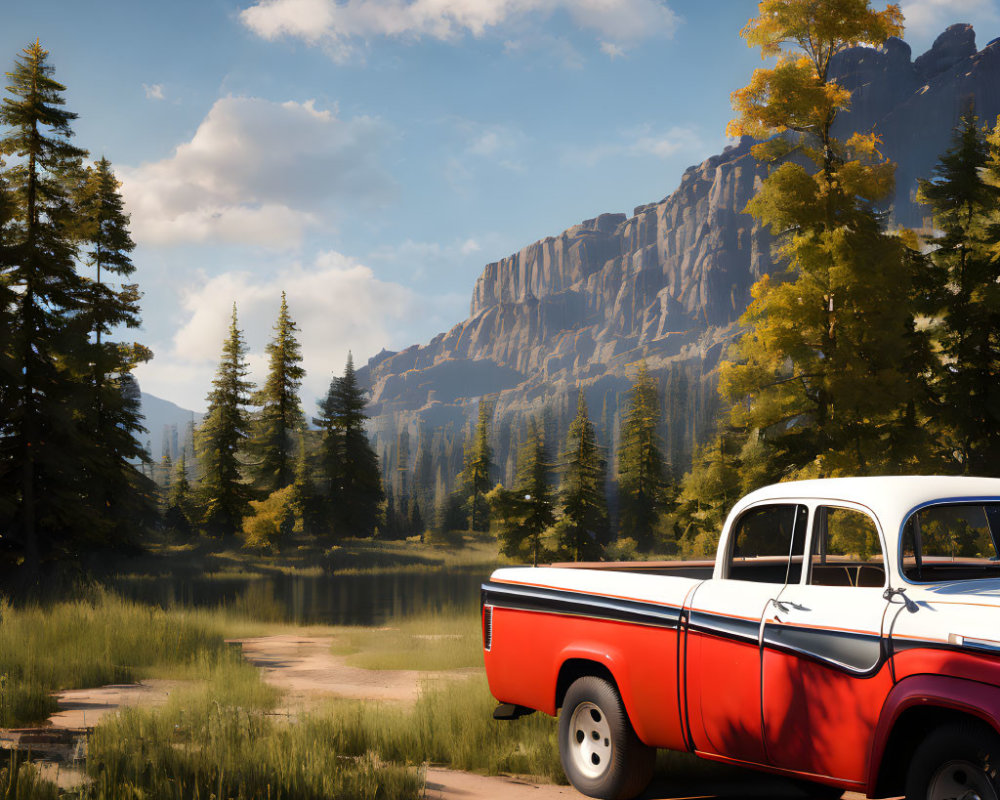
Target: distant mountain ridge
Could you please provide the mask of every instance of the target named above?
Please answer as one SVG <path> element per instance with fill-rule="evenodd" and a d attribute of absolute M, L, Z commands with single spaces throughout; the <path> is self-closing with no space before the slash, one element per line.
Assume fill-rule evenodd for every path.
<path fill-rule="evenodd" d="M 468 318 L 426 344 L 376 355 L 358 373 L 370 388 L 374 429 L 385 455 L 390 455 L 396 431 L 404 427 L 461 425 L 480 396 L 496 395 L 498 420 L 525 418 L 554 405 L 563 409 L 578 386 L 584 389 L 592 410 L 604 408 L 608 444 L 614 445 L 614 417 L 628 383 L 628 368 L 641 358 L 661 377 L 684 365 L 687 393 L 699 392 L 698 418 L 675 443 L 674 460 L 683 460 L 711 414 L 712 372 L 725 345 L 735 334 L 754 282 L 771 269 L 770 237 L 743 210 L 763 172 L 749 151 L 753 141 L 746 139 L 684 172 L 679 187 L 662 201 L 637 207 L 632 214 L 601 214 L 485 267 L 474 288 Z M 835 133 L 843 138 L 855 130 L 876 130 L 886 156 L 898 164 L 896 192 L 891 211 L 898 224 L 921 227 L 927 212 L 914 203 L 917 178 L 929 176 L 966 104 L 973 99 L 980 118 L 992 123 L 1000 112 L 1000 40 L 977 51 L 971 25 L 953 25 L 940 35 L 930 50 L 913 60 L 907 43 L 893 38 L 882 49 L 854 48 L 837 57 L 833 74 L 853 92 L 851 111 L 840 116 Z"/>
<path fill-rule="evenodd" d="M 187 439 L 190 435 L 189 428 L 192 421 L 197 425 L 203 417 L 202 413 L 183 408 L 170 401 L 145 392 L 141 392 L 141 407 L 144 418 L 143 425 L 147 429 L 147 433 L 138 437 L 142 444 L 148 444 L 150 454 L 155 464 L 159 463 L 164 452 L 163 445 L 165 440 L 170 448 L 171 459 L 176 460 Z"/>

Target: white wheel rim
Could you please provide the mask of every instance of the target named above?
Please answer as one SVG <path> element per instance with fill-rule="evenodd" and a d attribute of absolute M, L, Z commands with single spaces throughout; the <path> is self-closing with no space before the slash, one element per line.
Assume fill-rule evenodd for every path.
<path fill-rule="evenodd" d="M 610 728 L 603 710 L 592 702 L 584 702 L 576 706 L 571 716 L 568 732 L 567 750 L 577 770 L 589 779 L 598 779 L 610 769 L 614 751 Z"/>
<path fill-rule="evenodd" d="M 933 774 L 928 786 L 927 800 L 999 800 L 996 794 L 990 780 L 981 767 L 964 760 L 954 760 L 945 763 Z"/>

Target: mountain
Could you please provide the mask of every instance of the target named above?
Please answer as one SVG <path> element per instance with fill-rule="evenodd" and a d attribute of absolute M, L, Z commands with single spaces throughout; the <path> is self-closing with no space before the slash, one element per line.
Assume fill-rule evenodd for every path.
<path fill-rule="evenodd" d="M 164 440 L 169 446 L 172 460 L 176 460 L 182 448 L 188 446 L 188 457 L 191 453 L 190 438 L 190 423 L 199 424 L 203 416 L 202 413 L 189 410 L 148 393 L 141 392 L 141 407 L 144 418 L 144 426 L 149 432 L 139 437 L 144 444 L 148 442 L 148 449 L 155 463 L 159 463 L 164 452 Z"/>
<path fill-rule="evenodd" d="M 481 396 L 496 396 L 496 426 L 509 435 L 496 437 L 497 460 L 509 478 L 515 444 L 508 439 L 526 417 L 549 414 L 560 442 L 579 387 L 583 389 L 606 446 L 613 447 L 630 368 L 641 358 L 661 377 L 666 415 L 664 438 L 674 471 L 682 470 L 717 410 L 714 369 L 727 343 L 734 338 L 753 283 L 772 268 L 769 235 L 742 211 L 763 171 L 749 152 L 753 140 L 746 139 L 684 172 L 679 186 L 662 201 L 636 207 L 631 215 L 607 212 L 486 266 L 473 290 L 468 318 L 426 344 L 376 355 L 358 373 L 370 389 L 374 433 L 386 465 L 392 465 L 397 432 L 446 427 L 461 430 Z M 840 116 L 835 134 L 844 138 L 855 130 L 878 132 L 884 154 L 898 164 L 896 192 L 889 211 L 896 224 L 921 227 L 927 212 L 914 202 L 917 178 L 929 176 L 965 106 L 972 100 L 981 119 L 992 123 L 1000 112 L 1000 39 L 977 51 L 972 26 L 954 24 L 938 37 L 931 49 L 914 60 L 908 44 L 895 38 L 880 48 L 855 48 L 841 54 L 832 69 L 836 78 L 853 91 L 851 111 Z"/>

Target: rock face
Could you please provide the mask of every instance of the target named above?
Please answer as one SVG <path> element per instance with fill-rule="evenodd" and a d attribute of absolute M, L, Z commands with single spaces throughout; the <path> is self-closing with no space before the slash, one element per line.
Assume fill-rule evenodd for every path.
<path fill-rule="evenodd" d="M 385 445 L 400 427 L 417 421 L 432 427 L 464 421 L 479 396 L 496 395 L 498 416 L 535 414 L 548 404 L 561 404 L 581 386 L 592 406 L 627 389 L 627 368 L 641 358 L 662 375 L 679 363 L 696 364 L 700 381 L 712 383 L 711 373 L 726 342 L 734 335 L 753 283 L 771 268 L 769 235 L 742 212 L 763 172 L 748 150 L 753 142 L 747 139 L 685 172 L 677 189 L 662 201 L 637 207 L 632 214 L 603 214 L 486 266 L 473 291 L 469 318 L 426 344 L 374 357 L 359 375 L 370 387 L 376 433 Z M 893 38 L 882 49 L 856 48 L 839 56 L 834 75 L 853 92 L 851 110 L 839 117 L 837 135 L 873 130 L 882 138 L 884 154 L 899 165 L 892 215 L 899 224 L 921 227 L 927 212 L 913 202 L 917 178 L 929 175 L 964 107 L 973 99 L 980 118 L 992 123 L 1000 112 L 1000 41 L 976 51 L 974 31 L 967 24 L 948 27 L 929 51 L 912 61 L 909 45 Z M 689 448 L 697 429 L 678 446 Z"/>

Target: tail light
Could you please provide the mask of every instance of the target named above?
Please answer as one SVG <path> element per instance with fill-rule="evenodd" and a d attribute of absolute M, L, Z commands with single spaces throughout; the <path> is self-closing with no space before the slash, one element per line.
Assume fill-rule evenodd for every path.
<path fill-rule="evenodd" d="M 493 628 L 493 607 L 488 605 L 483 605 L 483 645 L 486 652 L 490 651 L 492 642 Z"/>

